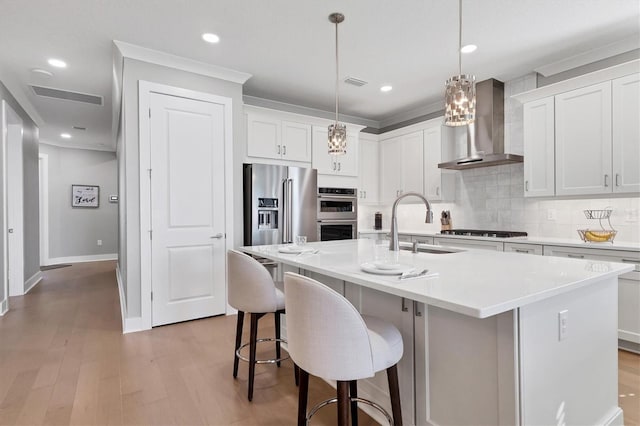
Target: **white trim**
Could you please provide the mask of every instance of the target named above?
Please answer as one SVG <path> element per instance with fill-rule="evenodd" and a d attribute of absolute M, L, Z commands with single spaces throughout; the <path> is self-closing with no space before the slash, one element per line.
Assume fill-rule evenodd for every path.
<path fill-rule="evenodd" d="M 444 111 L 445 106 L 443 101 L 438 101 L 422 106 L 418 107 L 408 111 L 401 112 L 393 116 L 384 119 L 380 121 L 380 128 L 383 128 L 400 123 L 420 117 L 426 115 L 435 113 L 440 111 Z"/>
<path fill-rule="evenodd" d="M 124 288 L 122 279 L 121 274 L 119 261 L 116 265 L 116 280 L 118 285 L 121 313 L 122 329 L 124 334 L 126 327 L 126 321 L 125 323 L 126 315 L 126 300 L 124 296 Z"/>
<path fill-rule="evenodd" d="M 38 144 L 42 144 L 61 148 L 74 149 L 87 150 L 98 151 L 115 152 L 117 148 L 110 146 L 100 146 L 85 144 L 87 145 L 78 145 L 73 143 L 69 143 L 60 141 L 52 141 L 48 140 L 40 139 Z"/>
<path fill-rule="evenodd" d="M 377 135 L 379 141 L 381 141 L 415 132 L 432 128 L 437 125 L 443 125 L 444 121 L 444 116 L 438 117 L 427 120 L 396 129 Z"/>
<path fill-rule="evenodd" d="M 39 183 L 42 183 L 42 187 L 39 188 L 40 196 L 40 216 L 39 220 L 40 228 L 40 265 L 49 265 L 49 181 L 48 177 L 49 165 L 49 159 L 47 154 L 39 153 L 39 173 L 43 173 L 39 178 Z"/>
<path fill-rule="evenodd" d="M 149 111 L 151 93 L 157 93 L 171 96 L 175 96 L 223 105 L 224 109 L 225 181 L 225 251 L 233 248 L 234 214 L 233 210 L 234 200 L 233 170 L 234 166 L 233 157 L 233 106 L 231 98 L 140 80 L 139 85 L 139 166 L 140 191 L 139 195 L 140 205 L 140 263 L 141 311 L 140 324 L 133 318 L 127 318 L 136 330 L 152 329 L 152 316 L 151 293 L 152 289 L 151 274 L 152 270 L 151 255 L 151 241 L 149 237 L 149 231 L 151 227 L 151 189 L 147 171 L 151 168 L 150 129 Z M 225 272 L 225 300 L 226 298 L 226 270 Z"/>
<path fill-rule="evenodd" d="M 116 253 L 112 253 L 110 254 L 88 255 L 51 258 L 49 259 L 47 265 L 52 265 L 70 263 L 80 263 L 89 262 L 104 261 L 117 260 L 118 258 Z"/>
<path fill-rule="evenodd" d="M 8 310 L 8 298 L 6 298 L 0 302 L 0 316 L 3 316 Z"/>
<path fill-rule="evenodd" d="M 7 73 L 3 73 L 0 67 L 0 79 L 9 92 L 20 106 L 36 125 L 40 128 L 45 123 L 41 116 L 38 114 L 37 110 L 31 102 L 26 92 L 22 89 L 24 86 L 21 82 L 14 78 L 12 74 Z"/>
<path fill-rule="evenodd" d="M 634 60 L 614 66 L 582 75 L 518 94 L 510 97 L 524 103 L 555 95 L 588 86 L 611 80 L 628 75 L 640 72 L 640 60 Z"/>
<path fill-rule="evenodd" d="M 563 59 L 559 61 L 538 67 L 533 70 L 546 77 L 553 75 L 608 58 L 620 54 L 640 48 L 640 43 L 638 37 L 634 36 L 594 49 Z"/>
<path fill-rule="evenodd" d="M 125 318 L 124 323 L 123 334 L 148 330 L 144 325 L 144 321 L 142 317 L 134 317 L 130 318 Z"/>
<path fill-rule="evenodd" d="M 301 122 L 315 126 L 327 126 L 334 123 L 335 119 L 334 120 L 316 116 L 304 115 L 299 113 L 286 111 L 259 106 L 245 104 L 243 108 L 245 114 L 254 113 L 265 114 L 278 119 L 297 122 Z M 347 126 L 347 131 L 359 132 L 367 126 L 350 122 L 344 120 L 340 121 Z M 292 161 L 286 161 L 282 164 L 287 164 L 291 165 Z M 269 160 L 269 164 L 273 164 L 272 160 Z M 340 115 L 342 119 L 344 116 Z"/>
<path fill-rule="evenodd" d="M 623 340 L 632 342 L 640 344 L 640 333 L 635 333 L 618 329 L 618 338 Z"/>
<path fill-rule="evenodd" d="M 156 50 L 151 49 L 120 41 L 114 40 L 113 42 L 121 53 L 123 57 L 134 59 L 171 68 L 241 84 L 244 84 L 252 75 L 250 74 L 198 61 Z"/>
<path fill-rule="evenodd" d="M 24 294 L 26 294 L 38 284 L 44 278 L 42 272 L 38 271 L 30 278 L 24 282 Z"/>

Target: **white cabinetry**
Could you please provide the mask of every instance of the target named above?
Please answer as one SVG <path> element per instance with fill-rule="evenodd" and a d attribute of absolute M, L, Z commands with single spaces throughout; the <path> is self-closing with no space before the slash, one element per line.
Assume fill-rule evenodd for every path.
<path fill-rule="evenodd" d="M 566 195 L 602 194 L 611 192 L 612 178 L 612 148 L 611 83 L 610 81 L 556 95 L 555 100 L 556 118 L 555 122 L 556 140 L 556 195 Z"/>
<path fill-rule="evenodd" d="M 608 262 L 629 263 L 635 264 L 635 270 L 618 277 L 618 339 L 640 344 L 640 253 L 620 250 L 586 249 L 568 247 L 548 246 L 544 245 L 544 256 L 550 256 L 565 257 L 583 259 L 599 260 Z M 594 262 L 589 265 L 596 271 L 600 271 L 606 264 Z"/>
<path fill-rule="evenodd" d="M 640 192 L 640 126 L 639 122 L 640 112 L 640 73 L 627 76 L 612 81 L 613 100 L 613 193 Z"/>
<path fill-rule="evenodd" d="M 427 199 L 431 201 L 447 201 L 455 199 L 455 172 L 438 168 L 438 164 L 444 161 L 442 153 L 442 140 L 443 136 L 441 119 L 435 121 L 433 126 L 424 130 L 424 156 L 423 160 L 424 168 L 424 194 Z"/>
<path fill-rule="evenodd" d="M 543 255 L 543 245 L 524 243 L 512 243 L 504 242 L 504 252 L 513 252 L 518 253 L 539 255 Z"/>
<path fill-rule="evenodd" d="M 523 109 L 524 131 L 524 197 L 551 196 L 555 195 L 555 173 L 554 166 L 555 162 L 554 97 L 552 96 L 525 104 Z"/>
<path fill-rule="evenodd" d="M 464 239 L 440 237 L 435 236 L 434 239 L 434 244 L 442 246 L 458 248 L 479 249 L 499 251 L 504 251 L 504 243 L 501 241 L 496 241 L 476 240 Z"/>
<path fill-rule="evenodd" d="M 379 142 L 367 139 L 361 135 L 359 139 L 359 154 L 358 165 L 359 169 L 358 176 L 358 193 L 359 203 L 366 204 L 377 204 L 378 200 L 379 178 Z"/>
<path fill-rule="evenodd" d="M 393 201 L 401 194 L 407 192 L 414 192 L 423 193 L 423 132 L 419 131 L 385 140 L 380 143 L 380 201 L 384 203 L 389 203 Z"/>
<path fill-rule="evenodd" d="M 347 128 L 347 145 L 346 154 L 340 155 L 330 155 L 328 152 L 328 128 L 323 126 L 313 126 L 313 146 L 312 167 L 318 170 L 318 174 L 349 176 L 358 176 L 358 141 L 357 132 L 352 129 Z"/>
<path fill-rule="evenodd" d="M 311 125 L 297 122 L 282 120 L 275 115 L 248 112 L 247 117 L 247 156 L 254 157 L 288 160 L 288 161 L 311 162 Z"/>

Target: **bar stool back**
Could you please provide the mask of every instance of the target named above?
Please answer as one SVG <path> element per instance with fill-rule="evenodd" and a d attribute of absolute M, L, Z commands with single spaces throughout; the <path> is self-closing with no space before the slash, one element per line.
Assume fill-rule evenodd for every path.
<path fill-rule="evenodd" d="M 275 287 L 272 277 L 265 267 L 252 257 L 235 250 L 229 250 L 227 254 L 228 276 L 228 300 L 230 305 L 238 310 L 234 358 L 233 377 L 237 377 L 239 360 L 247 361 L 249 365 L 248 392 L 248 400 L 252 401 L 256 364 L 275 363 L 280 367 L 280 361 L 287 358 L 281 358 L 280 342 L 284 341 L 280 337 L 280 315 L 285 313 L 285 301 L 284 294 Z M 257 339 L 258 320 L 267 313 L 274 313 L 275 319 L 275 338 Z M 276 349 L 276 359 L 256 359 L 256 344 L 265 341 L 275 341 Z M 250 342 L 242 346 L 241 341 L 244 317 L 244 313 L 250 313 Z M 249 345 L 249 358 L 241 357 L 240 350 Z"/>
<path fill-rule="evenodd" d="M 364 402 L 379 410 L 395 425 L 401 425 L 402 421 L 397 373 L 397 364 L 403 355 L 403 343 L 401 334 L 393 325 L 374 317 L 362 316 L 346 298 L 318 281 L 293 273 L 286 273 L 284 281 L 287 310 L 287 333 L 289 354 L 300 370 L 298 425 L 304 425 L 319 408 L 332 402 L 338 402 L 338 425 L 347 425 L 350 401 L 352 422 L 357 425 L 357 402 Z M 393 418 L 378 404 L 357 397 L 357 380 L 372 377 L 381 370 L 387 370 Z M 337 398 L 321 402 L 310 410 L 308 415 L 306 411 L 309 374 L 331 380 L 337 381 Z"/>

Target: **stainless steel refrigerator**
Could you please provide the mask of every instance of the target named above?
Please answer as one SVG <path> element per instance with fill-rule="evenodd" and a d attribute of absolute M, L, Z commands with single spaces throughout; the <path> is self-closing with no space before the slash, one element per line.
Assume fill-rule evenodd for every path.
<path fill-rule="evenodd" d="M 243 164 L 244 198 L 244 245 L 258 245 L 288 243 L 294 242 L 296 236 L 303 235 L 307 237 L 307 241 L 317 241 L 317 171 L 313 169 L 294 167 L 259 164 Z"/>

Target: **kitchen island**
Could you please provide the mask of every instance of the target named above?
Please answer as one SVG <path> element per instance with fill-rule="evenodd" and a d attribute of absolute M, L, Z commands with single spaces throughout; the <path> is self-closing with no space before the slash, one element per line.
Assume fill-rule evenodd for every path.
<path fill-rule="evenodd" d="M 404 424 L 454 425 L 470 424 L 581 424 L 622 424 L 622 413 L 617 404 L 617 276 L 633 269 L 631 265 L 563 258 L 531 256 L 475 250 L 458 250 L 439 254 L 399 252 L 397 262 L 420 270 L 430 269 L 427 277 L 400 281 L 397 276 L 371 274 L 361 270 L 360 265 L 374 259 L 374 243 L 370 240 L 349 240 L 333 242 L 312 243 L 307 246 L 320 251 L 301 255 L 280 253 L 278 245 L 243 247 L 244 252 L 281 263 L 283 270 L 295 271 L 319 280 L 347 297 L 362 313 L 380 316 L 395 324 L 403 335 L 405 350 L 399 369 Z M 360 394 L 388 406 L 388 400 L 385 377 L 375 377 L 358 383 Z"/>

